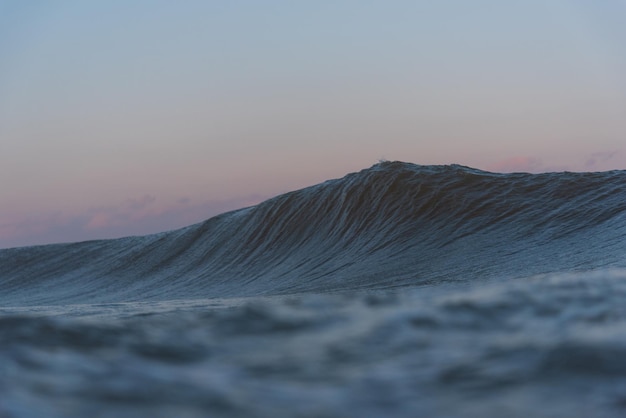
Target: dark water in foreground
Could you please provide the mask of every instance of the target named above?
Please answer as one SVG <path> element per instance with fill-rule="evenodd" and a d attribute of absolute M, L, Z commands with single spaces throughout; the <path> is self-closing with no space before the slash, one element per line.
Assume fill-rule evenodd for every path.
<path fill-rule="evenodd" d="M 384 162 L 364 171 L 275 198 L 254 207 L 232 212 L 184 229 L 145 237 L 0 250 L 0 417 L 192 417 L 223 416 L 378 417 L 382 416 L 501 417 L 626 417 L 626 170 L 600 173 L 494 174 L 459 166 L 423 166 Z"/>

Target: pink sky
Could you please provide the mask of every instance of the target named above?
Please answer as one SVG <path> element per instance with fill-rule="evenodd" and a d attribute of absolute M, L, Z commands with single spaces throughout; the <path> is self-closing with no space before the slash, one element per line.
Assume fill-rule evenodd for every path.
<path fill-rule="evenodd" d="M 100 238 L 111 238 L 130 235 L 140 235 L 183 227 L 198 222 L 227 211 L 254 205 L 272 196 L 268 195 L 251 195 L 220 201 L 187 197 L 182 197 L 174 201 L 161 201 L 154 195 L 146 194 L 110 205 L 89 207 L 81 211 L 44 210 L 34 211 L 29 214 L 15 213 L 9 216 L 5 216 L 0 224 L 0 247 L 75 241 Z M 570 170 L 579 171 L 601 171 L 624 165 L 624 152 L 619 151 L 593 153 L 576 164 L 559 166 L 544 164 L 540 158 L 517 156 L 487 164 L 483 169 L 496 172 L 537 172 Z M 288 191 L 280 190 L 276 194 Z"/>
<path fill-rule="evenodd" d="M 460 164 L 493 171 L 588 171 L 626 169 L 626 3 L 570 0 L 510 2 L 480 1 L 420 2 L 288 2 L 269 0 L 262 2 L 151 1 L 115 2 L 4 2 L 0 10 L 0 247 L 105 238 L 162 231 L 179 227 L 289 191 L 369 167 L 381 158 L 424 164 Z"/>

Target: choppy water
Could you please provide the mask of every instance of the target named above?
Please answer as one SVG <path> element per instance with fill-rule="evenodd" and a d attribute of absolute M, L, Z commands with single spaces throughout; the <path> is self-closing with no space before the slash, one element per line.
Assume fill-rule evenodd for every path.
<path fill-rule="evenodd" d="M 382 416 L 501 417 L 626 417 L 626 171 L 595 173 L 494 174 L 459 166 L 419 166 L 402 163 L 383 163 L 366 170 L 286 195 L 179 230 L 145 237 L 0 250 L 0 417 L 191 417 L 224 416 L 378 417 Z"/>

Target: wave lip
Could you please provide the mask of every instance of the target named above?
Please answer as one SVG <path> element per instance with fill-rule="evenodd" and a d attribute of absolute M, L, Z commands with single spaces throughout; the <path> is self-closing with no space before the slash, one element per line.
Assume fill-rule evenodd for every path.
<path fill-rule="evenodd" d="M 384 162 L 359 172 L 273 198 L 256 206 L 226 213 L 183 229 L 148 236 L 0 250 L 0 304 L 7 306 L 70 303 L 84 303 L 225 297 L 401 287 L 483 279 L 504 279 L 558 271 L 586 270 L 626 266 L 626 170 L 595 173 L 496 174 L 458 165 L 424 166 L 398 162 Z"/>

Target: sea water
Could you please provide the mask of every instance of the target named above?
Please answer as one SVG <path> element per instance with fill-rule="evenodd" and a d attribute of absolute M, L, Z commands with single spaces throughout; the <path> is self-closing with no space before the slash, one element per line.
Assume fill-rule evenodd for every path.
<path fill-rule="evenodd" d="M 519 174 L 494 174 L 460 166 L 420 166 L 398 162 L 378 164 L 369 169 L 288 194 L 178 230 L 150 236 L 0 250 L 0 417 L 343 417 L 418 416 L 467 417 L 622 417 L 626 410 L 626 172 Z"/>

